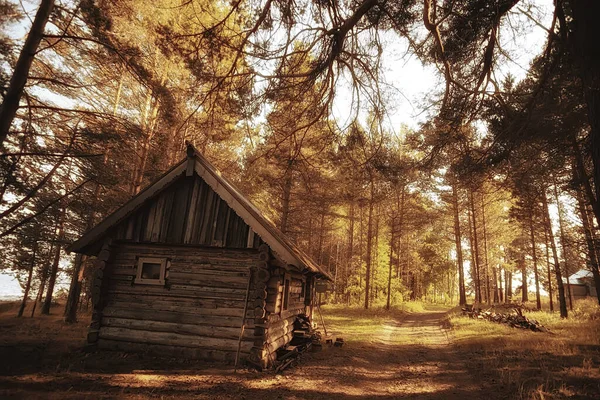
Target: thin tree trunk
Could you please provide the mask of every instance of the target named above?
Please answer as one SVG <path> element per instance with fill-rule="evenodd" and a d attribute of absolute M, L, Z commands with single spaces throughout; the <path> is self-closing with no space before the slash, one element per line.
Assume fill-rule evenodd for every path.
<path fill-rule="evenodd" d="M 45 299 L 42 308 L 41 313 L 45 315 L 49 315 L 52 301 L 54 288 L 58 272 L 59 263 L 60 259 L 60 255 L 62 248 L 60 244 L 63 238 L 64 221 L 66 213 L 66 206 L 64 206 L 61 212 L 56 238 L 57 236 L 57 242 L 55 246 L 55 251 L 53 260 L 49 275 L 48 286 Z"/>
<path fill-rule="evenodd" d="M 553 292 L 552 283 L 551 269 L 550 264 L 551 266 L 549 251 L 550 247 L 548 243 L 548 224 L 546 220 L 546 213 L 544 212 L 542 216 L 544 227 L 545 252 L 546 256 L 547 273 L 548 285 L 549 301 L 550 311 L 553 312 L 554 310 Z"/>
<path fill-rule="evenodd" d="M 490 305 L 491 299 L 490 285 L 489 262 L 488 258 L 487 239 L 487 231 L 485 213 L 485 199 L 484 192 L 482 192 L 482 221 L 483 233 L 485 264 L 486 291 L 486 302 Z"/>
<path fill-rule="evenodd" d="M 48 278 L 50 267 L 50 259 L 54 251 L 55 243 L 53 243 L 50 247 L 47 257 L 45 259 L 43 267 L 41 273 L 40 283 L 36 297 L 36 299 L 34 302 L 30 316 L 33 317 L 38 303 L 41 303 L 46 283 Z M 53 242 L 56 242 L 56 234 L 53 239 Z"/>
<path fill-rule="evenodd" d="M 532 257 L 534 273 L 535 280 L 536 294 L 536 300 L 537 310 L 541 310 L 541 303 L 540 288 L 538 271 L 537 258 L 537 253 L 535 237 L 533 217 L 533 212 L 530 208 L 529 222 L 530 228 L 530 235 L 532 250 Z"/>
<path fill-rule="evenodd" d="M 519 262 L 521 271 L 522 285 L 522 302 L 527 302 L 528 300 L 528 293 L 527 274 L 525 258 L 525 254 L 526 253 L 522 252 L 519 257 Z"/>
<path fill-rule="evenodd" d="M 325 232 L 324 234 L 325 228 L 324 230 L 325 216 L 325 211 L 322 207 L 321 210 L 321 214 L 319 226 L 319 232 L 318 253 L 317 259 L 321 265 L 322 263 L 323 265 L 323 253 L 324 255 L 323 247 Z"/>
<path fill-rule="evenodd" d="M 557 252 L 556 246 L 554 241 L 554 237 L 551 226 L 549 210 L 548 203 L 546 196 L 545 189 L 541 196 L 543 204 L 545 216 L 545 221 L 547 229 L 549 240 L 553 254 L 555 275 L 557 283 L 559 303 L 560 307 L 560 312 L 561 318 L 567 318 L 568 314 L 564 286 L 562 280 L 562 275 L 560 269 L 560 265 Z"/>
<path fill-rule="evenodd" d="M 18 312 L 17 317 L 22 317 L 25 309 L 30 290 L 33 276 L 33 272 L 35 265 L 37 250 L 38 243 L 36 239 L 32 252 L 31 261 L 28 274 L 28 278 L 26 284 L 22 301 Z"/>
<path fill-rule="evenodd" d="M 480 260 L 478 247 L 478 243 L 477 228 L 475 206 L 474 197 L 472 189 L 469 190 L 471 210 L 472 220 L 472 259 L 474 264 L 475 278 L 474 276 L 476 293 L 475 294 L 476 299 L 474 300 L 477 302 L 482 302 L 481 286 L 480 273 Z"/>
<path fill-rule="evenodd" d="M 561 241 L 562 254 L 564 261 L 564 270 L 566 278 L 569 300 L 569 308 L 572 312 L 573 308 L 572 293 L 569 278 L 570 272 L 569 263 L 567 257 L 566 235 L 564 231 L 562 213 L 562 209 L 558 194 L 557 186 L 554 182 L 554 193 L 557 206 L 558 215 L 559 221 L 560 241 Z"/>
<path fill-rule="evenodd" d="M 282 198 L 282 206 L 281 225 L 281 230 L 283 233 L 287 233 L 287 227 L 289 215 L 290 207 L 290 203 L 292 183 L 293 176 L 292 165 L 293 161 L 290 159 L 288 162 L 287 168 L 285 173 L 283 189 Z"/>
<path fill-rule="evenodd" d="M 452 186 L 452 196 L 454 216 L 454 230 L 455 242 L 457 258 L 457 262 L 459 282 L 459 303 L 461 306 L 466 304 L 466 296 L 464 274 L 463 258 L 462 249 L 462 244 L 460 228 L 459 207 L 458 200 L 458 196 L 456 188 L 456 182 Z"/>
<path fill-rule="evenodd" d="M 499 301 L 500 303 L 504 302 L 504 292 L 502 276 L 503 276 L 503 271 L 501 267 L 498 267 L 498 293 Z"/>
<path fill-rule="evenodd" d="M 348 289 L 348 278 L 351 272 L 353 272 L 354 244 L 354 236 L 355 214 L 355 203 L 354 198 L 351 200 L 350 211 L 350 221 L 348 243 L 349 243 L 348 252 L 348 259 L 345 267 L 344 268 L 344 290 Z M 349 303 L 349 296 L 348 301 Z"/>
<path fill-rule="evenodd" d="M 365 309 L 369 309 L 370 282 L 371 266 L 372 242 L 372 223 L 374 203 L 374 184 L 373 179 L 371 176 L 370 188 L 369 211 L 368 215 L 367 230 L 367 238 L 366 261 L 365 288 L 365 300 L 364 305 Z"/>
<path fill-rule="evenodd" d="M 77 312 L 84 274 L 85 270 L 83 267 L 85 260 L 84 256 L 78 253 L 75 258 L 73 272 L 66 305 L 65 304 L 64 317 L 64 321 L 68 323 L 73 323 L 77 322 Z"/>
<path fill-rule="evenodd" d="M 0 109 L 0 148 L 7 137 L 19 106 L 20 100 L 23 94 L 24 88 L 29 76 L 29 72 L 39 46 L 44 34 L 45 27 L 48 21 L 54 5 L 54 0 L 42 0 L 39 7 L 18 59 Z"/>
<path fill-rule="evenodd" d="M 379 260 L 378 256 L 379 256 L 378 248 L 379 234 L 380 207 L 379 203 L 376 210 L 375 222 L 374 243 L 374 250 L 373 263 L 371 269 L 371 284 L 372 288 L 371 293 L 371 303 L 373 304 L 376 299 L 378 291 L 376 276 Z"/>
<path fill-rule="evenodd" d="M 390 218 L 390 230 L 391 232 L 389 246 L 390 247 L 389 262 L 388 280 L 387 289 L 387 298 L 386 309 L 389 310 L 391 305 L 391 285 L 392 279 L 393 257 L 393 249 L 395 236 L 394 227 L 394 218 Z"/>

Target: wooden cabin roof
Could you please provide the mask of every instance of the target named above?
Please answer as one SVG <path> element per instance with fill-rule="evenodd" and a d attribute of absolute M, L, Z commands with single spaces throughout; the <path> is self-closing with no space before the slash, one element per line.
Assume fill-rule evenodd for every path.
<path fill-rule="evenodd" d="M 111 230 L 165 190 L 183 176 L 192 176 L 194 172 L 204 180 L 231 208 L 271 249 L 277 258 L 287 264 L 295 267 L 301 271 L 307 270 L 331 281 L 331 276 L 326 272 L 298 247 L 270 221 L 228 180 L 205 158 L 191 145 L 188 145 L 187 158 L 172 168 L 142 191 L 86 233 L 78 240 L 68 247 L 67 251 L 93 255 L 99 247 L 101 240 L 108 235 Z"/>

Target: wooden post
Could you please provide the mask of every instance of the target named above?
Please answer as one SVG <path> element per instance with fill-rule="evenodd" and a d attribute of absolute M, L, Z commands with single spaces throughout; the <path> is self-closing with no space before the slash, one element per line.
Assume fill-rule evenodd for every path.
<path fill-rule="evenodd" d="M 252 278 L 252 268 L 248 268 L 248 280 L 245 299 L 244 309 L 242 317 L 242 323 L 239 336 L 237 349 L 234 366 L 234 371 L 236 373 L 239 360 L 239 357 L 241 349 L 241 344 L 245 328 L 246 320 L 246 315 L 248 307 L 249 296 Z"/>

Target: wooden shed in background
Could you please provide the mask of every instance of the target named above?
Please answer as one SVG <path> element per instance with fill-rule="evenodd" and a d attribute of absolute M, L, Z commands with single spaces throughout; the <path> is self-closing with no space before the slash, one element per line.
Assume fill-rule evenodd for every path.
<path fill-rule="evenodd" d="M 71 245 L 67 250 L 97 257 L 93 296 L 93 314 L 87 341 L 101 348 L 129 351 L 147 351 L 160 354 L 229 362 L 234 360 L 241 342 L 241 358 L 261 367 L 268 367 L 275 351 L 291 341 L 294 322 L 298 315 L 305 314 L 311 318 L 316 279 L 332 279 L 280 231 L 201 155 L 190 145 L 185 159 Z M 239 343 L 243 317 L 245 322 L 244 335 Z"/>

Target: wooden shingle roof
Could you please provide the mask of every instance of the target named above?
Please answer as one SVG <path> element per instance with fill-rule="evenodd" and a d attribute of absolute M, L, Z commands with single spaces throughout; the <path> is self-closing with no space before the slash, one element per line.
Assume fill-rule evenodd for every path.
<path fill-rule="evenodd" d="M 97 243 L 102 239 L 117 225 L 173 183 L 184 174 L 190 176 L 196 173 L 218 194 L 271 249 L 277 258 L 301 271 L 309 271 L 331 281 L 331 276 L 326 272 L 298 247 L 270 221 L 228 180 L 203 156 L 191 145 L 188 145 L 187 158 L 175 166 L 129 201 L 87 232 L 78 240 L 68 247 L 67 251 L 90 254 Z"/>

